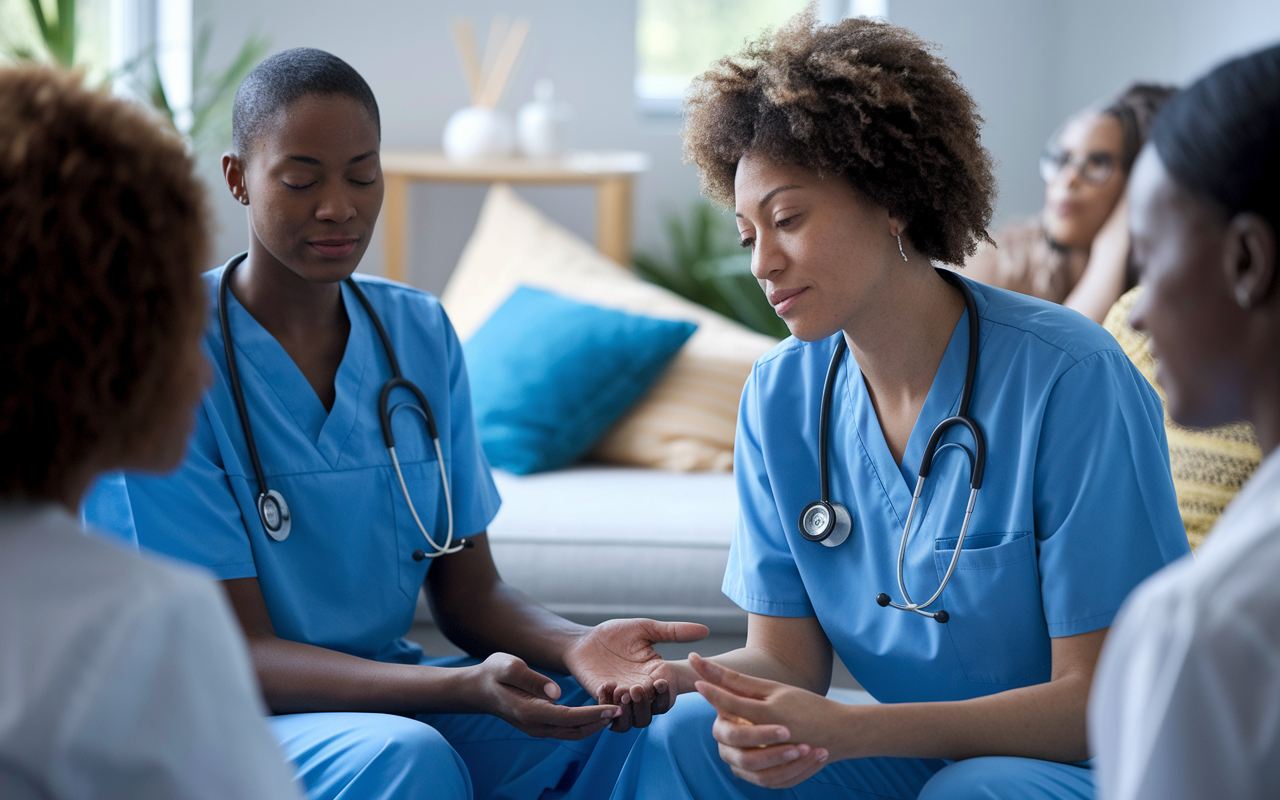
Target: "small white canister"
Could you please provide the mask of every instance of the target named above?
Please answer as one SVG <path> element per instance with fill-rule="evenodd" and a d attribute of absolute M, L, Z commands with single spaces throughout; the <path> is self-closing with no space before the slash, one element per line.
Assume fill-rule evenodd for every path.
<path fill-rule="evenodd" d="M 534 89 L 535 100 L 526 104 L 520 109 L 517 119 L 517 139 L 521 153 L 532 158 L 552 158 L 560 156 L 565 151 L 565 123 L 569 116 L 569 110 L 564 104 L 554 102 L 554 84 L 545 78 L 536 82 Z"/>
<path fill-rule="evenodd" d="M 493 108 L 473 105 L 460 109 L 451 116 L 445 126 L 443 136 L 443 149 L 447 156 L 453 160 L 464 161 L 511 156 L 514 150 L 515 139 L 512 121 L 506 112 Z"/>

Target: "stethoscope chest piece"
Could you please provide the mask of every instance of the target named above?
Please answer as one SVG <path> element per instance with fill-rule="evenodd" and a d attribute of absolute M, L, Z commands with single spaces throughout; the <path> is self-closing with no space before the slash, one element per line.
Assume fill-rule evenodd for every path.
<path fill-rule="evenodd" d="M 291 530 L 291 516 L 287 503 L 279 492 L 275 490 L 269 490 L 258 497 L 257 506 L 260 518 L 268 536 L 277 542 L 281 542 L 289 537 Z"/>
<path fill-rule="evenodd" d="M 849 512 L 843 505 L 818 499 L 805 507 L 800 516 L 799 525 L 800 532 L 805 539 L 812 542 L 819 542 L 825 546 L 834 547 L 841 545 L 848 539 L 852 529 L 852 521 Z"/>

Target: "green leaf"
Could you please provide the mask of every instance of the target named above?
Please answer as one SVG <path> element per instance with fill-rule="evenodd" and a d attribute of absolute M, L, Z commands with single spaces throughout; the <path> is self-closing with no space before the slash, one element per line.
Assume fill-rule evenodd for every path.
<path fill-rule="evenodd" d="M 42 38 L 45 42 L 49 42 L 50 34 L 49 22 L 46 19 L 43 6 L 41 0 L 29 0 L 29 4 L 36 22 Z"/>
<path fill-rule="evenodd" d="M 160 112 L 170 126 L 176 129 L 175 118 L 175 113 L 170 104 L 161 79 L 158 64 L 153 56 L 150 63 L 152 71 L 148 94 L 153 107 Z"/>
<path fill-rule="evenodd" d="M 57 0 L 58 22 L 58 49 L 51 48 L 59 62 L 68 67 L 74 64 L 77 37 L 76 16 L 76 0 Z"/>
<path fill-rule="evenodd" d="M 37 27 L 42 43 L 49 54 L 57 63 L 69 67 L 74 65 L 76 38 L 76 0 L 57 0 L 55 7 L 56 19 L 50 19 L 45 10 L 43 0 L 28 0 L 28 4 Z M 32 53 L 31 47 L 23 47 L 27 53 Z"/>

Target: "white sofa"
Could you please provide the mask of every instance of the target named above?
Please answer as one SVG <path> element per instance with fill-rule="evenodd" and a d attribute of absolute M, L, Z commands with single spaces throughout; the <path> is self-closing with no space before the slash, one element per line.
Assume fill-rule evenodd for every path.
<path fill-rule="evenodd" d="M 639 616 L 704 623 L 717 635 L 744 635 L 747 615 L 720 592 L 738 508 L 732 474 L 715 472 L 685 473 L 598 464 L 586 464 L 523 477 L 496 470 L 494 476 L 504 504 L 488 530 L 495 562 L 503 579 L 562 616 L 590 625 L 611 618 Z M 423 604 L 420 621 L 430 619 Z"/>
<path fill-rule="evenodd" d="M 504 578 L 559 614 L 588 623 L 616 617 L 640 616 L 701 622 L 717 633 L 746 633 L 746 614 L 720 592 L 738 507 L 731 473 L 677 473 L 650 469 L 589 465 L 522 477 L 500 472 L 494 474 L 505 503 L 489 529 L 495 560 Z"/>

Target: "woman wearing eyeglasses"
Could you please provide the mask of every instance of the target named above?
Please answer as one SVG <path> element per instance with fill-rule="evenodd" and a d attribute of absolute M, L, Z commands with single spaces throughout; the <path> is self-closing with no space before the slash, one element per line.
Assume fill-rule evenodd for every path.
<path fill-rule="evenodd" d="M 1046 184 L 1046 203 L 1040 218 L 1006 227 L 994 235 L 995 246 L 984 244 L 966 264 L 966 277 L 1068 306 L 1101 324 L 1112 304 L 1134 283 L 1126 270 L 1128 251 L 1124 191 L 1130 168 L 1143 144 L 1151 117 L 1175 89 L 1166 86 L 1135 84 L 1103 106 L 1088 108 L 1068 119 L 1046 147 L 1040 159 L 1040 173 Z"/>
<path fill-rule="evenodd" d="M 982 282 L 1063 304 L 1104 325 L 1151 384 L 1155 386 L 1156 363 L 1146 338 L 1129 327 L 1125 320 L 1140 294 L 1130 268 L 1125 193 L 1129 173 L 1146 139 L 1152 117 L 1173 92 L 1173 87 L 1135 84 L 1105 105 L 1080 112 L 1067 121 L 1042 152 L 1039 170 L 1046 184 L 1046 203 L 1040 218 L 1004 228 L 993 236 L 997 246 L 982 244 L 966 265 L 964 275 Z M 1181 517 L 1193 549 L 1201 543 L 1233 497 L 1257 468 L 1262 457 L 1252 425 L 1241 423 L 1198 431 L 1179 426 L 1166 416 L 1166 434 Z"/>

